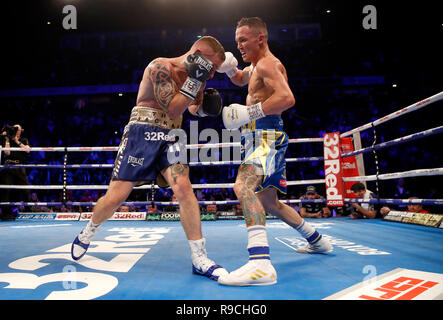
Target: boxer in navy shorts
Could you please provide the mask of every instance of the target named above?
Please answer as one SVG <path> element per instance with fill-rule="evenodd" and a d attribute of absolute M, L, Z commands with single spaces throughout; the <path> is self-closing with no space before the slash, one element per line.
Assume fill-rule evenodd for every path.
<path fill-rule="evenodd" d="M 111 180 L 106 194 L 100 198 L 94 208 L 91 220 L 74 240 L 71 249 L 71 255 L 74 260 L 79 260 L 84 256 L 94 236 L 103 222 L 109 219 L 127 198 L 135 186 L 150 182 L 156 179 L 160 187 L 170 186 L 179 203 L 181 222 L 190 246 L 193 273 L 217 280 L 220 275 L 227 274 L 226 270 L 207 257 L 205 242 L 202 233 L 199 205 L 189 179 L 189 168 L 186 162 L 186 153 L 183 146 L 176 142 L 173 132 L 179 130 L 185 110 L 199 117 L 210 116 L 217 116 L 221 113 L 222 103 L 219 93 L 213 89 L 205 89 L 206 81 L 212 78 L 225 59 L 224 48 L 214 37 L 206 36 L 196 41 L 187 53 L 175 58 L 157 58 L 150 62 L 145 71 L 139 88 L 136 105 L 132 110 L 129 122 L 125 128 L 116 158 Z"/>

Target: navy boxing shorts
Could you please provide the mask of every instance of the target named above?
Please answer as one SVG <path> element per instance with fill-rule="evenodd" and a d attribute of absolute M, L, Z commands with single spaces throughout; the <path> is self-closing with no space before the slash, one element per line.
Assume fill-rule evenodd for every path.
<path fill-rule="evenodd" d="M 164 112 L 160 110 L 144 107 L 134 107 L 131 116 L 130 122 L 126 125 L 114 164 L 111 180 L 120 180 L 136 182 L 136 185 L 142 185 L 150 182 L 156 180 L 159 176 L 162 170 L 176 163 L 186 163 L 186 148 L 185 144 L 179 141 L 171 130 L 178 125 L 169 125 L 173 121 L 164 117 Z M 160 187 L 166 187 L 164 179 L 159 179 L 158 183 Z M 140 114 L 145 115 L 147 110 L 150 112 L 149 117 L 141 117 Z"/>

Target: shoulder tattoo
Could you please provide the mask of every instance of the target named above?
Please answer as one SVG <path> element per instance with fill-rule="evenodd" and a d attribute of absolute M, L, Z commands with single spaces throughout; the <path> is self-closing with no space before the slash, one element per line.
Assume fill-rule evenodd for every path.
<path fill-rule="evenodd" d="M 153 85 L 154 94 L 156 102 L 166 111 L 168 111 L 169 105 L 178 90 L 177 86 L 172 79 L 171 75 L 171 71 L 161 63 L 155 62 L 148 65 L 149 75 Z"/>

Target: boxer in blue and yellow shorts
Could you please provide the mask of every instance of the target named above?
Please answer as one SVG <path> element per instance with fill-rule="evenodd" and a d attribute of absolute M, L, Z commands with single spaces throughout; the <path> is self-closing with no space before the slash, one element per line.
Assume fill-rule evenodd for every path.
<path fill-rule="evenodd" d="M 268 44 L 268 33 L 266 25 L 259 17 L 241 18 L 236 25 L 235 40 L 243 61 L 251 64 L 242 70 L 237 69 L 238 62 L 232 53 L 226 52 L 226 59 L 217 71 L 225 73 L 233 83 L 239 86 L 248 85 L 248 93 L 245 105 L 234 103 L 223 109 L 223 123 L 227 129 L 234 130 L 243 126 L 242 135 L 244 150 L 244 157 L 234 185 L 234 191 L 242 207 L 248 233 L 249 262 L 229 274 L 219 277 L 218 282 L 224 285 L 240 286 L 259 285 L 271 285 L 277 283 L 277 273 L 271 263 L 266 230 L 266 214 L 271 214 L 278 217 L 298 231 L 309 242 L 298 252 L 315 253 L 329 253 L 333 247 L 292 208 L 278 200 L 278 191 L 286 193 L 285 154 L 288 144 L 288 139 L 283 129 L 281 114 L 295 104 L 295 99 L 290 87 L 285 67 L 281 62 L 270 50 Z"/>
<path fill-rule="evenodd" d="M 253 121 L 242 127 L 242 165 L 247 164 L 252 164 L 262 169 L 263 180 L 255 190 L 256 194 L 269 188 L 274 188 L 284 194 L 287 192 L 285 155 L 288 145 L 288 138 L 286 134 L 283 130 L 283 121 L 279 115 L 272 115 Z"/>

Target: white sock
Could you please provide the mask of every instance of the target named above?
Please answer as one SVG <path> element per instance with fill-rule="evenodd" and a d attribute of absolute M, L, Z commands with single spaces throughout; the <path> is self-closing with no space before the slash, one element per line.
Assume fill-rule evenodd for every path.
<path fill-rule="evenodd" d="M 98 228 L 99 228 L 101 224 L 96 224 L 92 222 L 92 219 L 91 219 L 86 226 L 79 235 L 78 237 L 81 242 L 85 243 L 89 243 L 96 234 L 98 232 Z"/>
<path fill-rule="evenodd" d="M 267 237 L 266 228 L 265 226 L 259 225 L 254 225 L 256 226 L 247 227 L 248 235 L 248 244 L 247 248 L 256 247 L 267 247 L 269 246 Z"/>
<path fill-rule="evenodd" d="M 189 245 L 191 250 L 191 256 L 193 260 L 194 258 L 195 257 L 203 256 L 205 257 L 208 255 L 207 254 L 205 246 L 205 238 L 201 238 L 203 239 L 193 240 L 188 240 Z"/>
<path fill-rule="evenodd" d="M 298 227 L 296 229 L 308 242 L 312 244 L 316 242 L 321 239 L 321 235 L 308 223 L 304 220 L 303 220 L 302 224 Z"/>

